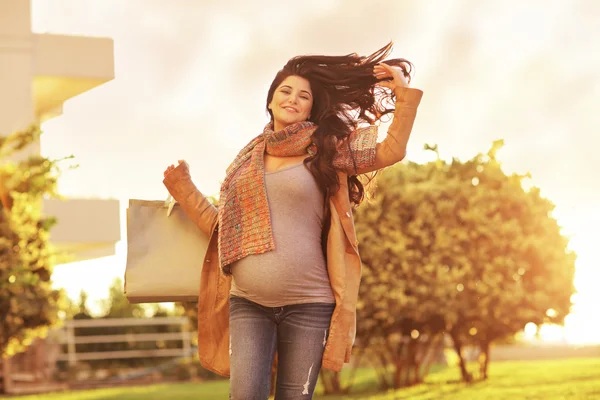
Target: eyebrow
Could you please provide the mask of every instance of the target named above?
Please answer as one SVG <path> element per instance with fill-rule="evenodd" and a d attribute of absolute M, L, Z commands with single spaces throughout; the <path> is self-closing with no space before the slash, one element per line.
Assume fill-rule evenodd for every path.
<path fill-rule="evenodd" d="M 279 88 L 282 89 L 280 88 L 285 88 L 294 89 L 291 86 L 287 85 L 283 85 Z M 305 90 L 301 90 L 301 92 L 305 92 L 306 93 L 312 97 L 312 94 L 309 92 Z"/>

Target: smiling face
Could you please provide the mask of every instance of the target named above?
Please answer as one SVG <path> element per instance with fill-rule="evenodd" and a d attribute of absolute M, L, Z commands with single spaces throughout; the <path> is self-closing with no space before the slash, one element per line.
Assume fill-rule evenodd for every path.
<path fill-rule="evenodd" d="M 275 89 L 272 99 L 269 104 L 268 107 L 273 117 L 274 125 L 274 130 L 277 131 L 295 123 L 309 119 L 313 103 L 313 94 L 308 80 L 298 76 L 292 75 L 283 80 L 279 86 Z"/>

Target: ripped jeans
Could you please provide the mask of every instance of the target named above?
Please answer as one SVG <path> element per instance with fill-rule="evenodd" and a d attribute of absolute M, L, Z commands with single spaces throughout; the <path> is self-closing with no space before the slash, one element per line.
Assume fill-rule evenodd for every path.
<path fill-rule="evenodd" d="M 266 307 L 237 296 L 231 296 L 230 303 L 230 400 L 267 400 L 269 395 L 271 372 L 275 353 L 277 350 L 278 360 L 276 381 L 275 400 L 311 400 L 319 374 L 331 319 L 335 304 L 317 303 L 291 305 L 280 307 Z"/>

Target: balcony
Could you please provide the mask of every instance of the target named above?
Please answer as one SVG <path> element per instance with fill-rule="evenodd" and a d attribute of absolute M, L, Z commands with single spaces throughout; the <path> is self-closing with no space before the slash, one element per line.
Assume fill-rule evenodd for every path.
<path fill-rule="evenodd" d="M 65 200 L 51 199 L 45 199 L 43 206 L 44 214 L 57 217 L 57 224 L 52 228 L 50 239 L 53 245 L 73 257 L 70 261 L 81 261 L 114 255 L 116 243 L 120 240 L 119 200 L 82 199 L 69 199 Z"/>
<path fill-rule="evenodd" d="M 109 81 L 114 79 L 114 52 L 112 39 L 48 34 L 33 34 L 33 62 L 34 68 L 32 80 L 35 115 L 42 122 L 62 114 L 62 106 L 65 101 Z"/>

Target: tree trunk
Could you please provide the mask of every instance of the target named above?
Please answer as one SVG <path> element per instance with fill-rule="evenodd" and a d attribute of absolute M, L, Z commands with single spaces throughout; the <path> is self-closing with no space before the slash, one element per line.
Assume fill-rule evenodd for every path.
<path fill-rule="evenodd" d="M 324 390 L 324 394 L 335 394 L 340 392 L 336 391 L 339 387 L 339 374 L 321 369 L 320 374 L 321 380 Z"/>
<path fill-rule="evenodd" d="M 490 346 L 490 341 L 485 341 L 487 342 L 483 342 L 480 346 L 481 353 L 479 357 L 480 369 L 481 378 L 485 381 L 488 377 L 487 373 L 488 371 L 489 360 Z"/>
<path fill-rule="evenodd" d="M 377 353 L 378 358 L 381 364 L 381 368 L 377 369 L 376 369 L 378 377 L 379 377 L 380 381 L 380 389 L 385 390 L 389 389 L 391 385 L 389 383 L 387 379 L 387 371 L 388 361 L 386 358 L 384 353 L 380 350 L 378 350 Z"/>
<path fill-rule="evenodd" d="M 416 348 L 415 355 L 415 360 L 414 373 L 412 383 L 414 385 L 422 382 L 421 369 L 425 362 L 430 348 L 433 340 L 428 338 L 426 341 L 419 342 Z"/>
<path fill-rule="evenodd" d="M 395 349 L 387 348 L 388 354 L 391 354 L 392 359 L 391 362 L 394 368 L 392 372 L 392 388 L 396 389 L 402 386 L 402 373 L 404 370 L 404 364 L 402 361 L 402 351 L 403 347 L 401 342 Z"/>
<path fill-rule="evenodd" d="M 403 364 L 401 360 L 397 359 L 396 360 L 394 364 L 393 383 L 393 388 L 396 389 L 401 387 L 402 385 L 402 380 Z"/>
<path fill-rule="evenodd" d="M 320 376 L 321 383 L 323 387 L 324 394 L 330 394 L 330 387 L 325 370 L 323 369 L 321 369 L 319 374 Z"/>
<path fill-rule="evenodd" d="M 472 375 L 468 371 L 462 353 L 462 343 L 458 337 L 458 334 L 450 332 L 452 338 L 455 352 L 459 358 L 459 366 L 461 373 L 462 378 L 464 382 L 472 382 Z"/>
<path fill-rule="evenodd" d="M 422 375 L 418 370 L 419 376 L 419 382 L 422 382 L 424 378 L 428 375 L 432 364 L 434 360 L 436 353 L 443 348 L 444 340 L 444 334 L 438 334 L 430 341 L 425 355 L 422 361 L 423 369 Z"/>
<path fill-rule="evenodd" d="M 417 354 L 421 344 L 423 344 L 416 341 L 413 341 L 409 343 L 407 351 L 407 372 L 406 376 L 405 385 L 412 385 L 416 384 L 418 376 L 419 363 L 417 359 Z M 412 380 L 411 377 L 411 371 L 412 373 Z"/>
<path fill-rule="evenodd" d="M 351 368 L 351 371 L 346 386 L 342 388 L 341 392 L 347 394 L 350 390 L 354 383 L 356 372 L 360 364 L 361 359 L 365 352 L 365 351 L 358 350 L 356 356 L 356 357 Z M 339 375 L 337 372 L 336 374 L 338 377 L 338 383 L 339 381 Z"/>
<path fill-rule="evenodd" d="M 342 392 L 341 391 L 340 374 L 337 372 L 333 372 L 329 375 L 331 375 L 331 380 L 333 391 L 333 392 L 337 394 Z"/>
<path fill-rule="evenodd" d="M 413 369 L 413 378 L 411 382 L 410 381 L 410 385 L 415 385 L 419 383 L 420 383 L 421 380 L 419 374 L 420 367 L 420 363 L 417 361 L 416 360 Z"/>
<path fill-rule="evenodd" d="M 410 380 L 410 372 L 413 365 L 412 362 L 412 358 L 411 354 L 412 350 L 411 347 L 412 347 L 410 342 L 409 344 L 405 346 L 405 353 L 404 357 L 405 365 L 405 371 L 403 375 L 404 375 L 402 379 L 402 386 L 406 386 L 409 384 Z"/>

